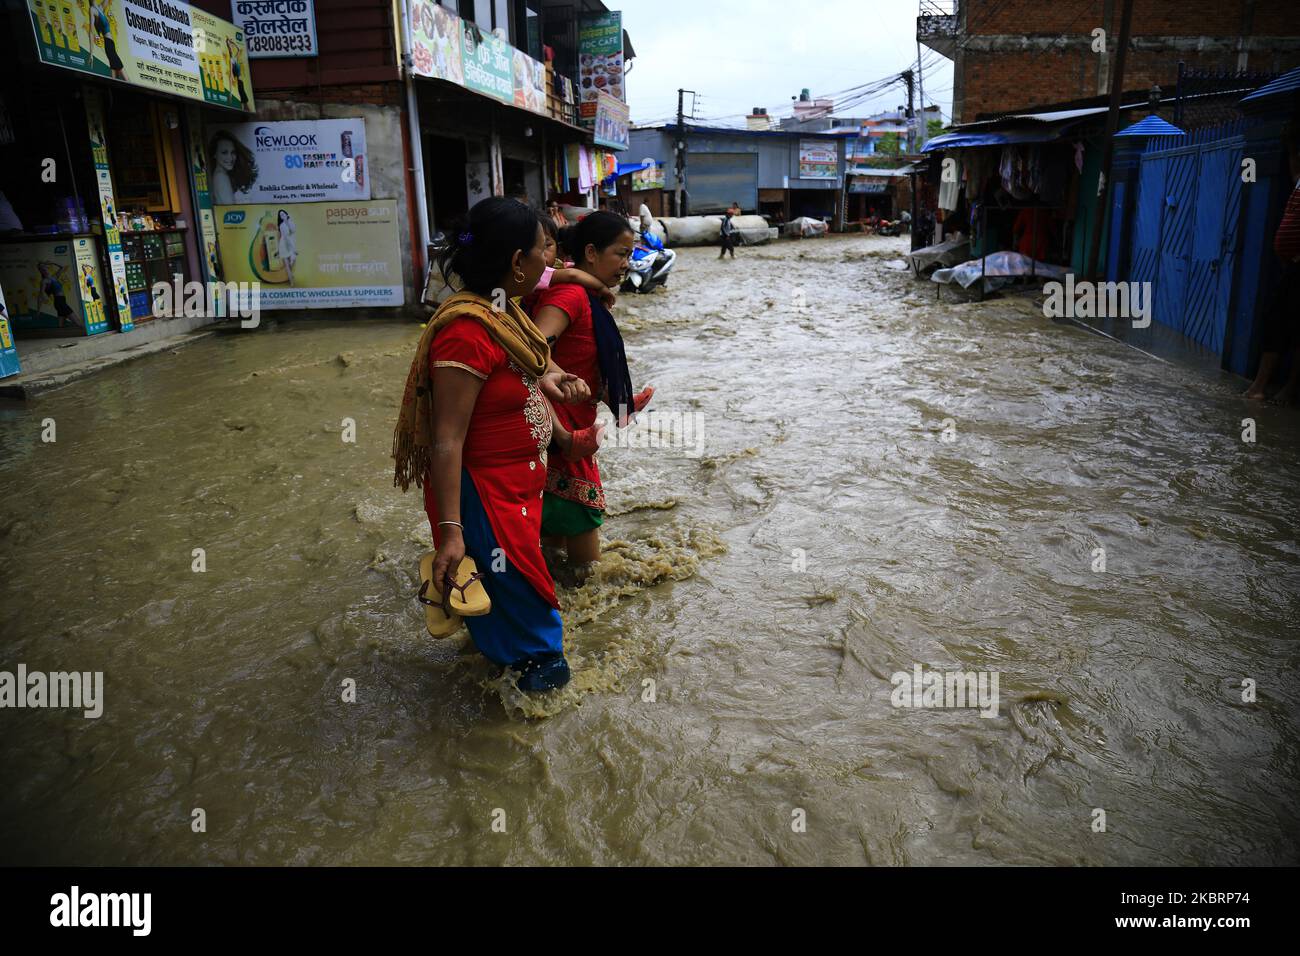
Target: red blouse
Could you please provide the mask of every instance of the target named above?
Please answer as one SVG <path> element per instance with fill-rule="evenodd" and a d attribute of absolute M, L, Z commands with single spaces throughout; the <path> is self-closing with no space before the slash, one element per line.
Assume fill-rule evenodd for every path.
<path fill-rule="evenodd" d="M 493 530 L 511 568 L 518 570 L 544 599 L 558 609 L 553 582 L 545 564 L 540 545 L 543 489 L 546 481 L 546 449 L 551 437 L 551 418 L 535 379 L 518 367 L 478 321 L 465 316 L 451 322 L 436 334 L 430 348 L 431 374 L 436 378 L 441 368 L 460 368 L 483 380 L 468 427 L 462 453 L 462 464 L 472 479 Z M 431 481 L 424 482 L 425 509 L 431 523 L 435 545 L 440 542 L 436 499 Z"/>
<path fill-rule="evenodd" d="M 551 354 L 555 364 L 566 372 L 577 375 L 585 381 L 593 397 L 591 402 L 576 405 L 556 404 L 554 410 L 563 427 L 571 432 L 590 427 L 597 418 L 597 397 L 603 389 L 593 328 L 592 312 L 587 290 L 577 284 L 559 284 L 544 290 L 537 299 L 533 311 L 534 317 L 547 305 L 556 306 L 569 317 L 569 325 L 552 346 Z M 605 497 L 594 455 L 573 463 L 559 455 L 553 455 L 548 466 L 546 491 L 559 497 L 574 501 L 596 510 L 605 511 Z"/>

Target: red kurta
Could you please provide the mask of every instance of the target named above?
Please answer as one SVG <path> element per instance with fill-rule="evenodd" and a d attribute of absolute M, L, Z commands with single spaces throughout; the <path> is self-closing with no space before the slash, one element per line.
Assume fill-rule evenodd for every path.
<path fill-rule="evenodd" d="M 590 427 L 597 418 L 597 397 L 603 388 L 593 328 L 592 312 L 587 290 L 577 284 L 558 284 L 542 292 L 534 307 L 534 316 L 547 304 L 559 308 L 569 317 L 569 325 L 552 347 L 552 360 L 565 372 L 576 374 L 585 381 L 593 397 L 591 402 L 577 405 L 557 404 L 553 406 L 557 417 L 563 426 L 571 432 Z M 596 510 L 604 511 L 606 506 L 598 468 L 594 455 L 572 463 L 559 455 L 554 455 L 548 466 L 546 491 L 558 497 L 574 501 Z"/>
<path fill-rule="evenodd" d="M 505 351 L 475 319 L 467 317 L 454 320 L 436 334 L 430 348 L 431 375 L 436 378 L 441 368 L 453 367 L 468 371 L 484 381 L 469 421 L 461 462 L 473 481 L 498 542 L 510 566 L 522 574 L 542 598 L 558 609 L 554 586 L 540 548 L 543 490 L 546 480 L 546 449 L 551 437 L 551 419 L 536 380 L 511 361 Z M 436 500 L 431 481 L 424 482 L 425 509 L 431 523 L 435 545 L 440 541 Z"/>

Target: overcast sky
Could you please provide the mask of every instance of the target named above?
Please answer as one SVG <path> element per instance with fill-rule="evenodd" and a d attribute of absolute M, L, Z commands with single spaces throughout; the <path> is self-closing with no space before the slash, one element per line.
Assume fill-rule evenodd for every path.
<path fill-rule="evenodd" d="M 864 116 L 906 104 L 906 91 L 900 83 L 863 102 L 849 103 L 850 88 L 871 84 L 915 64 L 917 0 L 607 0 L 607 7 L 623 11 L 623 22 L 637 55 L 626 85 L 633 123 L 641 124 L 675 119 L 678 87 L 697 91 L 695 110 L 697 121 L 715 125 L 743 125 L 743 117 L 753 106 L 765 106 L 773 116 L 790 115 L 791 98 L 807 87 L 814 96 L 837 94 L 837 115 Z M 952 62 L 923 46 L 925 101 L 940 104 L 946 122 L 951 110 Z"/>

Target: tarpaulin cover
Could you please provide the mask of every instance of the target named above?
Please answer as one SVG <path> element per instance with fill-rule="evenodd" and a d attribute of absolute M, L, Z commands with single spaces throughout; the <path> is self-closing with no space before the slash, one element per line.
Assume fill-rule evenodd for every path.
<path fill-rule="evenodd" d="M 915 250 L 908 255 L 907 261 L 917 275 L 932 266 L 951 266 L 969 259 L 969 241 L 964 235 L 959 234 L 938 244 Z"/>
<path fill-rule="evenodd" d="M 1016 278 L 1033 276 L 1048 279 L 1063 279 L 1069 271 L 1067 267 L 1034 260 L 1020 253 L 1009 251 L 994 252 L 982 259 L 972 259 L 954 267 L 935 270 L 931 277 L 931 281 L 945 283 L 956 282 L 964 288 L 969 288 L 983 276 L 985 292 L 1008 284 Z"/>
<path fill-rule="evenodd" d="M 828 224 L 820 220 L 807 217 L 800 217 L 786 224 L 786 231 L 787 235 L 806 238 L 810 237 L 825 236 L 829 230 Z"/>

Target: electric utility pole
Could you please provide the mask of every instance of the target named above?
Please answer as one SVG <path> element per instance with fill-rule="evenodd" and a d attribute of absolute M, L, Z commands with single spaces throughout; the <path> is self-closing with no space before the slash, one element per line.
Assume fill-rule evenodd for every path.
<path fill-rule="evenodd" d="M 1095 279 L 1102 232 L 1105 225 L 1113 160 L 1114 140 L 1118 125 L 1120 102 L 1122 95 L 1133 4 L 1133 0 L 1124 0 L 1121 16 L 1120 32 L 1111 81 L 1110 97 L 1100 176 L 1098 186 L 1098 198 L 1091 230 L 1088 255 L 1085 264 L 1084 279 Z"/>
<path fill-rule="evenodd" d="M 684 112 L 684 94 L 688 92 L 695 96 L 695 91 L 690 91 L 679 88 L 678 93 L 677 123 L 675 147 L 676 167 L 675 215 L 684 216 L 686 212 L 683 206 L 687 156 L 686 131 Z"/>
<path fill-rule="evenodd" d="M 908 100 L 907 111 L 908 121 L 907 150 L 909 154 L 915 152 L 916 138 L 916 129 L 914 105 L 914 83 L 915 75 L 910 69 L 903 72 L 901 76 L 907 87 Z"/>
<path fill-rule="evenodd" d="M 918 96 L 920 107 L 920 121 L 917 134 L 916 149 L 922 149 L 928 137 L 925 97 L 924 97 L 922 51 L 919 38 L 917 44 L 918 57 L 917 64 Z"/>

